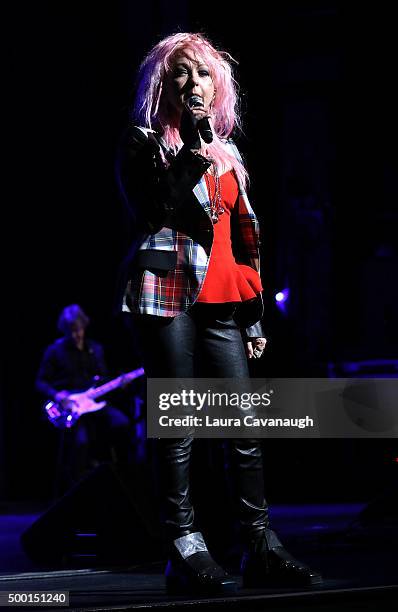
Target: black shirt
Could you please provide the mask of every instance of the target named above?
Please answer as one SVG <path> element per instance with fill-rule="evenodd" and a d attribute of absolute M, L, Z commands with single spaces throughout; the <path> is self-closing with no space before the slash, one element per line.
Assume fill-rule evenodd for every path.
<path fill-rule="evenodd" d="M 79 350 L 70 338 L 60 338 L 46 349 L 37 375 L 36 384 L 37 390 L 47 397 L 53 399 L 56 393 L 62 390 L 72 391 L 83 391 L 92 386 L 95 376 L 102 377 L 107 375 L 103 349 L 101 345 L 91 340 L 86 340 L 83 350 Z"/>

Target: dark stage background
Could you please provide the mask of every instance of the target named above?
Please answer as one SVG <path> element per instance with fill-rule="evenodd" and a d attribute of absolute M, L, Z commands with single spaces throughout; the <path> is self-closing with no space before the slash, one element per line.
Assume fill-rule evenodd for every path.
<path fill-rule="evenodd" d="M 44 348 L 56 337 L 56 319 L 63 306 L 77 301 L 91 317 L 90 335 L 103 342 L 112 375 L 141 366 L 133 336 L 112 312 L 117 267 L 127 245 L 126 219 L 115 185 L 113 169 L 116 145 L 127 118 L 136 69 L 145 52 L 162 37 L 177 30 L 202 31 L 239 61 L 237 76 L 241 84 L 245 133 L 237 140 L 248 162 L 252 182 L 250 197 L 261 223 L 263 235 L 262 268 L 266 302 L 267 355 L 252 373 L 258 376 L 326 376 L 343 362 L 371 360 L 380 375 L 394 366 L 382 360 L 398 360 L 397 271 L 397 205 L 396 38 L 393 10 L 386 1 L 368 7 L 363 3 L 284 1 L 263 3 L 245 2 L 237 9 L 223 0 L 206 5 L 161 0 L 97 2 L 30 2 L 23 0 L 2 6 L 9 69 L 6 73 L 7 110 L 3 116 L 6 161 L 3 233 L 2 349 L 5 356 L 1 396 L 0 493 L 2 500 L 40 500 L 50 496 L 56 448 L 55 432 L 43 419 L 34 380 Z M 396 440 L 272 440 L 265 445 L 268 496 L 271 502 L 366 500 L 397 478 Z M 287 287 L 290 291 L 285 313 L 276 307 L 274 294 Z"/>

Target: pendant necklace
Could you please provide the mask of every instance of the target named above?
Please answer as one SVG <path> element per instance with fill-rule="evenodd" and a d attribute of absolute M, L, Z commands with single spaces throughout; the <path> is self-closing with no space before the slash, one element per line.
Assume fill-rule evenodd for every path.
<path fill-rule="evenodd" d="M 214 185 L 215 183 L 214 193 L 212 197 L 211 190 L 210 181 L 207 171 L 205 174 L 205 179 L 209 195 L 211 211 L 211 217 L 213 224 L 217 223 L 219 220 L 219 216 L 225 212 L 221 204 L 221 195 L 220 178 L 217 166 L 213 160 Z"/>

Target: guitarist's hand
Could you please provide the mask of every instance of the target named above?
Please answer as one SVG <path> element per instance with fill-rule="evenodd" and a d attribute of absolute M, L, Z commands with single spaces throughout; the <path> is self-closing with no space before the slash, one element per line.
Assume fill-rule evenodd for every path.
<path fill-rule="evenodd" d="M 55 402 L 61 405 L 61 406 L 64 410 L 72 408 L 71 407 L 71 403 L 73 403 L 73 399 L 72 401 L 69 391 L 63 390 L 57 393 L 54 398 Z"/>
<path fill-rule="evenodd" d="M 54 399 L 57 403 L 61 403 L 69 396 L 69 392 L 65 390 L 64 390 L 57 392 L 55 396 L 54 395 Z"/>
<path fill-rule="evenodd" d="M 48 415 L 51 420 L 54 419 L 56 419 L 61 416 L 61 412 L 58 410 L 57 405 L 58 404 L 55 404 L 51 405 L 46 405 L 46 410 Z"/>
<path fill-rule="evenodd" d="M 81 415 L 86 413 L 98 411 L 99 410 L 106 406 L 106 401 L 96 402 L 90 396 L 90 392 L 95 391 L 95 388 L 90 388 L 88 391 L 79 393 L 71 394 L 67 399 L 68 402 L 73 404 L 71 407 L 70 403 L 69 406 L 72 410 L 72 412 L 80 416 Z"/>

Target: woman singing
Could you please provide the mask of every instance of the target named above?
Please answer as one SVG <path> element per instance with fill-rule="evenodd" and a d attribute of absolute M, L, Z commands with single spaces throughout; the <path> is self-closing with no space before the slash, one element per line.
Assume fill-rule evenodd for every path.
<path fill-rule="evenodd" d="M 239 152 L 230 135 L 239 125 L 237 90 L 228 53 L 218 51 L 201 34 L 179 33 L 163 39 L 149 53 L 141 65 L 132 122 L 123 140 L 120 159 L 120 185 L 133 217 L 135 235 L 126 270 L 124 305 L 138 322 L 147 377 L 193 378 L 197 377 L 248 378 L 248 359 L 261 357 L 266 343 L 260 321 L 263 311 L 259 270 L 259 227 L 246 193 L 248 177 Z M 159 441 L 163 468 L 165 529 L 169 553 L 165 582 L 170 592 L 197 591 L 204 593 L 223 593 L 236 590 L 236 583 L 211 557 L 195 521 L 190 496 L 189 468 L 193 438 L 163 439 Z M 312 585 L 321 581 L 321 575 L 290 556 L 270 527 L 264 492 L 262 454 L 258 440 L 240 439 L 232 441 L 239 491 L 240 520 L 246 548 L 242 561 L 243 585 L 252 587 Z"/>

